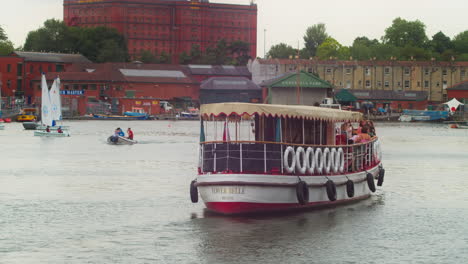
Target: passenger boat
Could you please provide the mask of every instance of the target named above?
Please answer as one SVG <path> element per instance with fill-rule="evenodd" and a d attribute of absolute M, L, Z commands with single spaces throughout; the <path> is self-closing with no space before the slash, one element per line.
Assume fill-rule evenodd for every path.
<path fill-rule="evenodd" d="M 381 143 L 377 137 L 373 138 L 368 142 L 360 144 L 336 145 L 336 127 L 346 121 L 358 122 L 362 119 L 362 113 L 308 106 L 294 106 L 236 103 L 201 105 L 200 155 L 197 178 L 190 183 L 190 194 L 192 202 L 198 202 L 199 194 L 209 210 L 223 214 L 239 214 L 298 209 L 340 204 L 368 198 L 376 189 L 375 179 L 378 186 L 382 186 L 385 172 L 382 165 Z"/>
<path fill-rule="evenodd" d="M 400 115 L 399 121 L 403 122 L 422 121 L 441 121 L 446 120 L 450 117 L 449 112 L 450 111 L 439 111 L 417 110 L 403 110 L 403 113 L 401 117 Z"/>
<path fill-rule="evenodd" d="M 132 145 L 138 143 L 136 140 L 132 140 L 124 137 L 117 137 L 117 140 L 113 139 L 115 137 L 111 136 L 107 138 L 107 143 L 113 145 Z"/>

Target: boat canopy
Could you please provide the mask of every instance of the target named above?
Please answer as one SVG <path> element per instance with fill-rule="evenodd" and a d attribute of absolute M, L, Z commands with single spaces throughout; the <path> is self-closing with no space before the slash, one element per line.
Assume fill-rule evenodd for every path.
<path fill-rule="evenodd" d="M 212 115 L 217 116 L 225 115 L 229 116 L 233 114 L 241 116 L 246 114 L 250 116 L 256 115 L 262 115 L 275 117 L 296 118 L 300 118 L 316 120 L 322 120 L 339 122 L 346 121 L 357 121 L 362 120 L 362 114 L 358 112 L 354 112 L 334 109 L 310 106 L 296 105 L 284 105 L 262 104 L 238 103 L 219 103 L 215 104 L 206 104 L 201 106 L 201 115 L 208 117 Z"/>

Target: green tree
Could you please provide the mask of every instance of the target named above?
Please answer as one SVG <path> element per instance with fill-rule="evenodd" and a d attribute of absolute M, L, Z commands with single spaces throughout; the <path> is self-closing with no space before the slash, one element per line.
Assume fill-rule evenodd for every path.
<path fill-rule="evenodd" d="M 145 50 L 140 53 L 139 60 L 144 63 L 157 63 L 157 59 L 155 55 L 149 51 Z"/>
<path fill-rule="evenodd" d="M 381 43 L 372 46 L 370 47 L 371 51 L 371 57 L 372 59 L 381 60 L 389 60 L 393 57 L 395 58 L 399 58 L 400 54 L 400 49 L 390 44 Z"/>
<path fill-rule="evenodd" d="M 355 43 L 350 49 L 350 53 L 353 58 L 357 60 L 368 60 L 372 58 L 372 52 L 371 48 L 367 46 L 360 43 Z"/>
<path fill-rule="evenodd" d="M 468 30 L 463 32 L 462 32 L 455 36 L 453 40 L 454 50 L 459 54 L 463 54 L 468 53 Z"/>
<path fill-rule="evenodd" d="M 100 44 L 100 47 L 98 48 L 95 61 L 99 63 L 108 62 L 122 62 L 127 61 L 128 56 L 126 50 L 122 49 L 119 44 L 115 40 L 111 39 L 107 39 L 109 40 L 104 40 L 98 44 Z"/>
<path fill-rule="evenodd" d="M 193 45 L 192 46 L 190 52 L 190 63 L 197 64 L 201 64 L 203 59 L 203 55 L 199 45 L 195 44 Z"/>
<path fill-rule="evenodd" d="M 162 51 L 158 59 L 158 63 L 163 64 L 170 64 L 171 62 L 171 58 L 170 54 L 169 54 L 164 51 Z"/>
<path fill-rule="evenodd" d="M 14 47 L 12 42 L 9 40 L 7 35 L 1 26 L 0 27 L 0 56 L 3 56 L 8 55 L 14 51 Z"/>
<path fill-rule="evenodd" d="M 249 43 L 243 41 L 237 40 L 238 41 L 234 41 L 229 45 L 228 49 L 233 59 L 233 64 L 238 66 L 242 65 L 246 65 L 250 57 L 249 53 L 250 49 Z"/>
<path fill-rule="evenodd" d="M 186 53 L 188 52 L 183 51 L 179 56 L 179 63 L 182 64 L 187 65 L 185 64 L 190 64 L 191 62 L 191 58 L 189 54 Z"/>
<path fill-rule="evenodd" d="M 404 19 L 400 18 L 393 19 L 392 25 L 385 30 L 385 34 L 382 39 L 384 43 L 393 45 L 397 47 L 404 47 L 409 46 L 418 47 L 422 47 L 426 45 L 428 40 L 425 30 L 425 26 L 422 22 L 418 20 L 412 21 L 408 21 Z"/>
<path fill-rule="evenodd" d="M 291 46 L 284 43 L 279 43 L 281 44 L 274 45 L 271 47 L 267 54 L 267 57 L 282 59 L 286 59 L 290 57 L 288 56 L 295 56 L 296 54 L 296 50 Z"/>
<path fill-rule="evenodd" d="M 317 54 L 316 54 L 320 59 L 324 60 L 337 58 L 340 54 L 340 49 L 342 49 L 342 45 L 336 40 L 333 38 L 327 38 L 317 49 Z"/>
<path fill-rule="evenodd" d="M 305 47 L 310 57 L 313 57 L 317 55 L 317 51 L 318 47 L 330 36 L 326 33 L 326 28 L 325 24 L 321 23 L 319 23 L 312 26 L 307 29 L 304 37 L 302 38 L 304 39 Z"/>
<path fill-rule="evenodd" d="M 29 51 L 59 52 L 69 52 L 73 51 L 71 46 L 73 45 L 69 39 L 69 30 L 63 21 L 58 20 L 54 19 L 50 19 L 45 21 L 43 26 L 37 30 L 29 32 L 26 41 L 24 45 L 24 50 Z"/>
<path fill-rule="evenodd" d="M 376 39 L 371 40 L 368 38 L 364 36 L 360 37 L 357 37 L 353 42 L 353 46 L 356 45 L 363 45 L 367 47 L 371 47 L 372 46 L 380 44 L 378 43 L 380 42 Z"/>
<path fill-rule="evenodd" d="M 228 53 L 228 46 L 225 40 L 223 39 L 221 39 L 217 44 L 215 51 L 215 53 L 216 59 L 214 64 L 217 65 L 221 65 L 226 64 L 230 61 L 233 60 L 227 55 Z"/>
<path fill-rule="evenodd" d="M 412 60 L 410 59 L 417 60 L 428 60 L 432 57 L 429 51 L 423 48 L 408 45 L 400 49 L 400 55 L 397 59 L 404 60 Z"/>
<path fill-rule="evenodd" d="M 434 51 L 441 54 L 445 52 L 445 51 L 453 48 L 453 46 L 452 42 L 450 38 L 440 31 L 439 32 L 435 34 L 430 42 L 430 45 L 433 51 Z"/>

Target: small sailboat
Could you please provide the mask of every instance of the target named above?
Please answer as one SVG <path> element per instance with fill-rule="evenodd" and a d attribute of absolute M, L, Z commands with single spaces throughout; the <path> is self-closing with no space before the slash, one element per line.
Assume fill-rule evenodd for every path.
<path fill-rule="evenodd" d="M 52 127 L 54 127 L 54 121 L 57 119 L 61 119 L 61 104 L 57 104 L 57 95 L 59 101 L 60 99 L 59 94 L 56 94 L 56 91 L 59 90 L 59 79 L 57 78 L 54 82 L 51 89 L 53 96 L 49 91 L 48 87 L 44 73 L 42 76 L 41 88 L 42 86 L 41 107 L 41 119 L 42 125 L 45 129 L 49 128 L 48 132 L 47 130 L 37 130 L 34 132 L 34 136 L 59 137 L 67 137 L 71 135 L 67 130 L 58 131 L 58 126 L 56 129 L 49 129 Z"/>

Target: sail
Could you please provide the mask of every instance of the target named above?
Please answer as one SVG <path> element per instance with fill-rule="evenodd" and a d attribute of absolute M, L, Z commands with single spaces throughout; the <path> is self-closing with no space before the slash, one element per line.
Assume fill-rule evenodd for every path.
<path fill-rule="evenodd" d="M 41 90 L 42 88 L 41 103 L 41 121 L 44 125 L 51 126 L 52 126 L 52 120 L 50 100 L 49 92 L 47 83 L 45 77 L 45 75 L 42 75 Z"/>
<path fill-rule="evenodd" d="M 50 100 L 51 106 L 52 120 L 53 120 L 57 121 L 62 119 L 61 103 L 60 92 L 60 80 L 58 77 L 54 82 L 51 88 L 49 93 L 50 95 Z"/>

